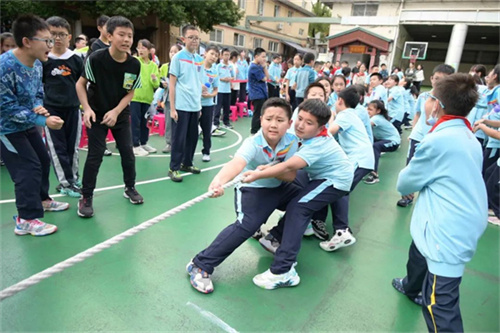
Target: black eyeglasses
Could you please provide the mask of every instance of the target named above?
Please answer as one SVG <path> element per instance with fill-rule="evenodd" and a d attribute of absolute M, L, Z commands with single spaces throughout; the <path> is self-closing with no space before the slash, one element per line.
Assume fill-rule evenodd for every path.
<path fill-rule="evenodd" d="M 46 43 L 47 47 L 52 48 L 54 46 L 55 40 L 52 38 L 47 38 L 47 39 L 35 37 L 32 37 L 30 38 L 27 39 L 38 41 L 41 41 Z"/>
<path fill-rule="evenodd" d="M 55 38 L 59 38 L 63 39 L 68 37 L 70 35 L 66 33 L 55 33 L 51 32 L 51 36 L 55 39 Z"/>

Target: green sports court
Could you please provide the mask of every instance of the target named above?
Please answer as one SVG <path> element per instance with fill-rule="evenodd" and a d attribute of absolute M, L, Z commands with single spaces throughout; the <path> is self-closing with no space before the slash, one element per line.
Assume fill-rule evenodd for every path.
<path fill-rule="evenodd" d="M 213 276 L 215 291 L 210 295 L 201 294 L 191 287 L 185 267 L 191 258 L 208 245 L 221 230 L 235 219 L 232 190 L 227 190 L 223 198 L 205 200 L 114 246 L 1 302 L 0 331 L 5 332 L 35 331 L 138 332 L 148 331 L 259 332 L 328 332 L 339 331 L 362 332 L 424 332 L 426 327 L 420 308 L 391 287 L 391 278 L 404 276 L 408 250 L 411 240 L 409 230 L 412 208 L 398 208 L 395 203 L 400 197 L 395 188 L 398 174 L 405 164 L 408 143 L 405 139 L 397 152 L 385 154 L 380 161 L 380 183 L 373 185 L 359 184 L 351 196 L 350 225 L 357 240 L 355 245 L 329 253 L 322 250 L 314 237 L 304 238 L 296 269 L 302 280 L 297 287 L 267 291 L 252 284 L 252 277 L 267 270 L 273 258 L 253 239 L 248 240 L 217 268 Z M 76 212 L 77 198 L 53 196 L 71 204 L 69 211 L 46 214 L 43 221 L 58 225 L 58 233 L 45 237 L 15 236 L 12 216 L 16 214 L 13 185 L 5 167 L 0 168 L 1 276 L 1 290 L 206 192 L 211 180 L 225 163 L 229 161 L 249 132 L 250 118 L 243 118 L 234 123 L 235 129 L 229 130 L 226 136 L 213 138 L 212 162 L 202 163 L 199 142 L 194 164 L 203 169 L 201 175 L 187 175 L 182 183 L 174 183 L 167 178 L 169 155 L 160 153 L 136 158 L 137 189 L 144 197 L 145 203 L 136 207 L 123 197 L 122 173 L 119 154 L 105 158 L 101 167 L 94 199 L 95 217 L 88 219 L 79 218 Z M 465 330 L 471 332 L 499 332 L 500 294 L 500 227 L 489 224 L 479 243 L 476 255 L 468 265 L 462 281 L 460 301 Z M 165 138 L 152 135 L 150 144 L 161 151 Z M 55 193 L 56 177 L 51 173 L 51 193 Z M 87 154 L 83 149 L 80 153 L 81 171 Z M 270 226 L 278 220 L 276 214 L 267 222 Z M 107 148 L 117 152 L 112 142 Z"/>

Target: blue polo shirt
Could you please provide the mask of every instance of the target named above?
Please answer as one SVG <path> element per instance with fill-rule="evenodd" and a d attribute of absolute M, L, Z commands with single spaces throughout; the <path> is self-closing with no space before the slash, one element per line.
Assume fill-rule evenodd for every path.
<path fill-rule="evenodd" d="M 287 132 L 281 139 L 274 150 L 270 147 L 263 135 L 261 129 L 253 136 L 246 139 L 238 150 L 235 155 L 244 159 L 248 163 L 242 172 L 243 173 L 247 171 L 254 170 L 259 166 L 268 164 L 275 161 L 279 161 L 282 162 L 290 158 L 298 150 L 298 140 L 296 136 Z M 252 183 L 237 185 L 240 186 L 262 188 L 274 188 L 279 186 L 283 182 L 275 178 L 258 179 Z"/>
<path fill-rule="evenodd" d="M 467 118 L 472 125 L 478 120 L 484 117 L 488 112 L 488 108 L 487 95 L 489 91 L 488 87 L 484 85 L 477 85 L 476 87 L 479 94 L 479 98 L 474 108 L 470 112 L 467 116 Z M 476 137 L 483 139 L 487 139 L 487 135 L 482 131 L 480 130 L 475 133 Z"/>
<path fill-rule="evenodd" d="M 486 95 L 488 111 L 486 118 L 490 120 L 496 120 L 496 121 L 500 120 L 500 112 L 493 109 L 500 104 L 500 85 L 497 86 L 490 90 Z M 486 148 L 492 148 L 496 149 L 500 148 L 500 140 L 490 137 L 489 136 L 488 141 Z M 496 152 L 492 152 L 493 155 Z"/>
<path fill-rule="evenodd" d="M 177 80 L 175 88 L 175 110 L 198 112 L 201 110 L 201 86 L 203 79 L 202 69 L 203 63 L 203 58 L 197 54 L 188 52 L 186 48 L 175 54 L 169 66 L 169 74 L 176 76 Z"/>
<path fill-rule="evenodd" d="M 289 85 L 287 86 L 291 87 L 295 84 L 296 80 L 297 73 L 299 69 L 300 68 L 294 67 L 289 68 L 284 78 L 289 80 Z"/>
<path fill-rule="evenodd" d="M 316 73 L 312 68 L 311 66 L 307 65 L 305 65 L 305 66 L 299 69 L 297 73 L 296 80 L 297 84 L 296 93 L 296 97 L 300 98 L 304 98 L 305 91 L 308 85 L 314 82 L 316 77 Z"/>
<path fill-rule="evenodd" d="M 424 92 L 419 95 L 416 103 L 414 109 L 416 114 L 417 112 L 420 116 L 417 123 L 413 127 L 412 131 L 409 137 L 411 139 L 418 142 L 422 141 L 424 137 L 430 130 L 432 126 L 428 125 L 426 122 L 425 103 L 428 97 L 429 92 Z"/>
<path fill-rule="evenodd" d="M 304 160 L 308 165 L 303 169 L 308 173 L 310 180 L 325 180 L 318 189 L 318 193 L 328 186 L 332 186 L 339 190 L 350 191 L 354 172 L 353 166 L 340 146 L 332 137 L 319 136 L 304 140 L 301 146 L 295 155 Z"/>
<path fill-rule="evenodd" d="M 385 106 L 387 107 L 387 89 L 381 85 L 379 85 L 372 89 L 372 93 L 364 99 L 367 99 L 366 103 L 368 103 L 375 100 L 379 100 L 383 101 Z"/>
<path fill-rule="evenodd" d="M 389 91 L 389 97 L 393 98 L 388 104 L 388 112 L 391 119 L 391 123 L 397 120 L 401 122 L 403 120 L 405 111 L 405 107 L 404 88 L 397 86 L 393 86 Z"/>
<path fill-rule="evenodd" d="M 404 92 L 405 108 L 405 113 L 409 113 L 408 114 L 409 119 L 413 119 L 413 110 L 414 112 L 415 101 L 412 94 L 410 89 L 406 89 Z"/>
<path fill-rule="evenodd" d="M 354 110 L 356 114 L 360 119 L 362 122 L 365 128 L 372 145 L 374 140 L 373 135 L 372 129 L 370 121 L 370 117 L 367 110 L 363 105 L 359 104 L 358 104 Z"/>
<path fill-rule="evenodd" d="M 213 92 L 215 88 L 218 88 L 219 84 L 219 80 L 216 65 L 215 67 L 215 63 L 210 69 L 206 69 L 203 65 L 203 85 L 207 87 L 209 93 Z M 201 105 L 204 106 L 212 106 L 216 104 L 215 101 L 215 97 L 206 98 L 202 97 L 201 101 Z"/>
<path fill-rule="evenodd" d="M 271 82 L 270 83 L 274 86 L 279 86 L 279 82 L 281 77 L 282 68 L 281 65 L 272 62 L 269 67 L 269 70 L 268 70 L 270 77 Z"/>
<path fill-rule="evenodd" d="M 246 60 L 238 60 L 236 63 L 237 69 L 238 67 L 238 72 L 236 76 L 236 79 L 241 80 L 247 80 L 248 78 L 248 70 L 249 66 Z"/>
<path fill-rule="evenodd" d="M 234 72 L 230 63 L 227 64 L 227 65 L 221 62 L 217 66 L 217 68 L 219 79 L 219 93 L 231 93 L 231 86 L 230 82 L 228 82 L 220 81 L 220 79 L 225 78 L 234 78 Z"/>
<path fill-rule="evenodd" d="M 337 113 L 334 123 L 341 127 L 338 133 L 340 145 L 347 155 L 352 165 L 356 168 L 363 168 L 373 170 L 375 161 L 372 144 L 364 127 L 363 123 L 355 113 L 354 109 L 349 108 Z"/>
<path fill-rule="evenodd" d="M 249 67 L 248 78 L 249 87 L 248 85 L 249 96 L 249 100 L 266 99 L 268 98 L 267 85 L 265 81 L 263 81 L 265 75 L 263 67 L 252 62 Z"/>
<path fill-rule="evenodd" d="M 371 123 L 373 123 L 373 135 L 375 140 L 387 140 L 392 141 L 383 146 L 390 147 L 401 144 L 401 138 L 397 130 L 386 118 L 379 114 L 370 118 Z"/>

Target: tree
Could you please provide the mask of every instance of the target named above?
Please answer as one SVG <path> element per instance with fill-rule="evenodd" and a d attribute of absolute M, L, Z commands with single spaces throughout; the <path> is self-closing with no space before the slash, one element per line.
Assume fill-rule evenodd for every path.
<path fill-rule="evenodd" d="M 56 15 L 71 19 L 79 19 L 84 12 L 95 18 L 102 14 L 110 15 L 120 15 L 131 18 L 139 17 L 145 17 L 151 14 L 157 15 L 163 22 L 176 26 L 189 23 L 199 26 L 201 30 L 207 32 L 212 30 L 213 25 L 225 23 L 231 26 L 237 25 L 243 16 L 243 12 L 239 8 L 236 3 L 230 0 L 160 0 L 110 1 L 106 0 L 88 1 L 81 0 L 71 1 L 41 1 L 19 0 L 1 0 L 0 5 L 2 27 L 5 27 L 21 13 L 34 13 L 45 18 Z"/>
<path fill-rule="evenodd" d="M 328 36 L 329 32 L 329 24 L 325 23 L 326 24 L 316 23 L 310 23 L 309 26 L 309 36 L 314 38 L 319 31 L 321 34 L 321 38 Z M 331 9 L 318 0 L 312 7 L 312 11 L 316 17 L 331 17 Z"/>

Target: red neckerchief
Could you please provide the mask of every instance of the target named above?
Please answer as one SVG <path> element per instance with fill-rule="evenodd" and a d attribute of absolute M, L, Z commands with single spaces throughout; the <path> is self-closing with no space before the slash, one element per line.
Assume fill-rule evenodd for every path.
<path fill-rule="evenodd" d="M 439 124 L 449 120 L 458 119 L 462 119 L 466 125 L 469 129 L 469 130 L 473 131 L 473 130 L 470 123 L 467 118 L 462 116 L 448 115 L 443 115 L 443 116 L 439 118 L 439 119 L 431 129 L 429 132 L 429 133 L 433 132 L 433 131 Z"/>
<path fill-rule="evenodd" d="M 315 136 L 317 137 L 328 137 L 328 131 L 326 127 L 317 135 Z"/>

